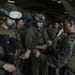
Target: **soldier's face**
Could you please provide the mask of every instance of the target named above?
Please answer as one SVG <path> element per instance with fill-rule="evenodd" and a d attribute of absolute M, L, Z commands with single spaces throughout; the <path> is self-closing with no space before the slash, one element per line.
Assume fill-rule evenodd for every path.
<path fill-rule="evenodd" d="M 63 22 L 64 32 L 68 33 L 71 27 L 70 23 L 66 20 Z"/>
<path fill-rule="evenodd" d="M 49 28 L 52 28 L 52 24 L 50 24 Z"/>
<path fill-rule="evenodd" d="M 15 21 L 16 20 L 10 19 L 12 18 L 7 18 L 6 24 L 8 25 L 6 26 L 12 27 Z"/>
<path fill-rule="evenodd" d="M 55 23 L 55 28 L 58 28 L 59 26 L 59 24 L 57 23 Z"/>
<path fill-rule="evenodd" d="M 21 19 L 19 20 L 18 21 L 18 27 L 21 28 L 22 28 L 24 23 L 22 19 Z"/>
<path fill-rule="evenodd" d="M 40 28 L 43 27 L 43 23 L 41 22 L 37 22 L 37 26 Z"/>

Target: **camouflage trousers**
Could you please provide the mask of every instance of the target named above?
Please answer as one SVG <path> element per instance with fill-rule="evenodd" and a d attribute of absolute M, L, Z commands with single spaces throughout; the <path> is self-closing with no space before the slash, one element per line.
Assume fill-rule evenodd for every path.
<path fill-rule="evenodd" d="M 32 74 L 30 75 L 39 75 L 40 71 L 40 58 L 37 58 L 33 53 L 31 56 L 31 68 Z"/>
<path fill-rule="evenodd" d="M 32 54 L 31 57 L 31 65 L 32 75 L 49 75 L 48 72 L 48 68 L 47 64 L 40 59 L 40 57 L 38 58 L 34 55 L 36 54 Z"/>

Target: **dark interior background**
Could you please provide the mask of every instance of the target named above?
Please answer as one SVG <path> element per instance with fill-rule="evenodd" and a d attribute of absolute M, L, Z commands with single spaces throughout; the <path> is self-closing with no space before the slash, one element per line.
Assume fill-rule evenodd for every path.
<path fill-rule="evenodd" d="M 47 19 L 51 19 L 49 18 L 57 20 L 62 18 L 63 17 L 68 14 L 62 4 L 63 3 L 59 3 L 58 4 L 59 0 L 12 0 L 16 2 L 15 3 L 13 3 L 19 7 L 21 7 L 27 11 L 31 12 L 32 14 L 32 12 L 37 13 L 35 12 L 42 13 L 46 16 Z M 75 10 L 75 0 L 65 0 L 68 1 L 70 5 L 71 5 L 74 10 Z M 8 1 L 6 0 L 0 0 L 0 4 L 2 4 Z"/>

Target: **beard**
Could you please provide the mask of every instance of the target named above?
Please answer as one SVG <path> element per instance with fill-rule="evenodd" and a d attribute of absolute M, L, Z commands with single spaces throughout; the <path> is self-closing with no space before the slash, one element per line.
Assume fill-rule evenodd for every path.
<path fill-rule="evenodd" d="M 9 29 L 13 27 L 14 24 L 10 24 L 7 22 L 4 23 L 8 26 Z"/>

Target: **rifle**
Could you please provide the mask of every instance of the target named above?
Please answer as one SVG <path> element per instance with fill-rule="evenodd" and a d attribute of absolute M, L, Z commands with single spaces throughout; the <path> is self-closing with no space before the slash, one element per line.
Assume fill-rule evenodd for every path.
<path fill-rule="evenodd" d="M 18 43 L 20 42 L 16 39 L 14 39 L 14 38 L 9 36 L 9 34 L 3 34 L 5 35 L 0 35 L 0 40 L 1 44 L 3 47 L 5 52 L 5 56 L 1 55 L 3 57 L 1 59 L 6 62 L 12 64 L 16 65 L 15 64 L 15 62 L 14 53 L 17 51 L 15 50 L 20 48 L 20 45 Z M 12 72 L 7 72 L 6 70 L 6 75 L 12 75 Z"/>

